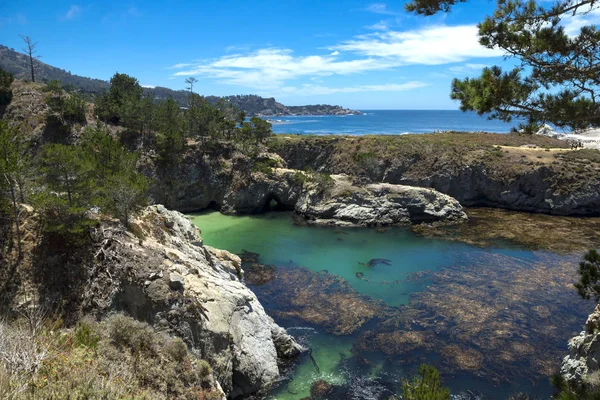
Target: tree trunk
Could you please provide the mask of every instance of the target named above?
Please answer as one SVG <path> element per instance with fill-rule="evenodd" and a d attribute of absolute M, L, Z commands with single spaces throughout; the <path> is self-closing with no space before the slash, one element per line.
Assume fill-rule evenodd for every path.
<path fill-rule="evenodd" d="M 31 50 L 30 50 L 29 54 L 31 70 L 31 74 L 32 82 L 35 82 L 34 66 L 33 61 L 33 56 Z"/>

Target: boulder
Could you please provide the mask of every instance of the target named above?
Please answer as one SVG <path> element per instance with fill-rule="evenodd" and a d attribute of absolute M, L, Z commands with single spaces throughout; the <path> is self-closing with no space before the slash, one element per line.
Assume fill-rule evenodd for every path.
<path fill-rule="evenodd" d="M 380 226 L 406 224 L 426 222 L 460 222 L 467 218 L 459 202 L 453 198 L 432 189 L 383 183 L 369 184 L 362 186 L 356 186 L 346 175 L 332 175 L 329 187 L 324 187 L 317 184 L 307 185 L 296 205 L 295 210 L 311 223 L 326 225 L 365 226 Z"/>

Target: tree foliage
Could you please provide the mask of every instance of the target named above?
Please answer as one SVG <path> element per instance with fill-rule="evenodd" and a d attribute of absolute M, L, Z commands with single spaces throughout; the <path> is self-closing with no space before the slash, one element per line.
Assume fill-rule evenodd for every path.
<path fill-rule="evenodd" d="M 600 255 L 596 250 L 592 249 L 585 254 L 582 262 L 580 262 L 578 271 L 580 276 L 579 281 L 575 285 L 578 291 L 579 295 L 585 299 L 591 299 L 593 296 L 596 302 L 600 303 Z"/>
<path fill-rule="evenodd" d="M 100 96 L 96 103 L 96 113 L 101 120 L 115 124 L 120 124 L 129 127 L 135 127 L 139 119 L 139 106 L 142 99 L 143 90 L 137 79 L 126 74 L 116 73 L 110 80 L 111 85 L 109 91 Z"/>
<path fill-rule="evenodd" d="M 48 93 L 46 101 L 51 113 L 53 113 L 58 116 L 62 123 L 69 125 L 76 123 L 84 124 L 86 121 L 86 113 L 87 105 L 83 97 L 79 94 L 75 92 L 70 93 L 66 93 L 63 86 L 57 81 L 52 81 L 44 88 Z"/>
<path fill-rule="evenodd" d="M 565 20 L 576 18 L 584 20 L 586 15 L 597 10 L 600 3 L 594 0 L 560 0 L 553 3 L 537 3 L 533 0 L 498 0 L 495 13 L 478 25 L 480 44 L 491 49 L 501 49 L 507 57 L 516 61 L 516 66 L 507 72 L 496 66 L 484 69 L 478 78 L 453 79 L 450 97 L 461 102 L 461 110 L 488 114 L 492 118 L 510 121 L 515 117 L 527 119 L 529 127 L 549 122 L 561 127 L 569 127 L 575 129 L 600 126 L 600 108 L 599 102 L 600 78 L 600 32 L 595 25 L 582 26 L 578 32 L 565 31 Z M 455 4 L 468 0 L 414 0 L 406 6 L 408 10 L 425 15 L 431 15 L 440 11 L 448 12 Z"/>
<path fill-rule="evenodd" d="M 65 237 L 72 238 L 83 233 L 92 221 L 86 216 L 92 208 L 118 218 L 124 225 L 128 225 L 129 219 L 132 214 L 147 203 L 148 180 L 135 169 L 138 155 L 127 151 L 102 127 L 86 127 L 80 145 L 47 144 L 43 147 L 40 167 L 41 183 L 47 189 L 38 194 L 37 203 L 45 211 L 45 224 L 46 230 L 60 234 Z"/>
<path fill-rule="evenodd" d="M 8 105 L 12 100 L 13 94 L 11 89 L 11 85 L 14 80 L 13 74 L 10 73 L 0 68 L 0 107 Z"/>
<path fill-rule="evenodd" d="M 22 255 L 20 211 L 18 201 L 24 201 L 23 188 L 24 175 L 29 162 L 24 143 L 17 128 L 9 126 L 6 121 L 0 120 L 0 208 L 7 209 L 15 229 L 17 252 L 17 257 L 20 262 Z"/>
<path fill-rule="evenodd" d="M 403 383 L 402 390 L 402 400 L 450 400 L 450 393 L 449 389 L 441 386 L 441 378 L 439 372 L 432 366 L 422 364 L 418 369 L 418 375 L 412 378 L 412 380 L 407 380 Z"/>

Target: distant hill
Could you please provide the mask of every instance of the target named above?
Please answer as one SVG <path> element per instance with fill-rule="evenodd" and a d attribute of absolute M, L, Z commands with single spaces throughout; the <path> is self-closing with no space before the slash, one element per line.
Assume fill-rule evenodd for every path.
<path fill-rule="evenodd" d="M 71 72 L 46 64 L 38 60 L 35 65 L 36 81 L 48 82 L 52 80 L 59 80 L 65 85 L 72 85 L 78 88 L 82 92 L 90 94 L 97 94 L 109 88 L 109 83 L 105 81 L 71 74 Z M 30 70 L 27 56 L 3 45 L 0 45 L 0 67 L 12 73 L 17 79 L 30 79 Z"/>
<path fill-rule="evenodd" d="M 245 112 L 247 116 L 262 116 L 266 117 L 296 115 L 335 115 L 358 114 L 360 113 L 342 107 L 323 104 L 302 106 L 286 106 L 278 102 L 273 98 L 265 98 L 255 95 L 235 95 L 223 97 L 223 99 L 237 108 Z M 63 85 L 72 85 L 83 93 L 90 95 L 98 95 L 110 87 L 109 82 L 97 79 L 75 75 L 68 71 L 44 63 L 38 60 L 36 64 L 36 81 L 47 82 L 54 80 L 61 81 Z M 0 45 L 0 67 L 12 73 L 19 79 L 28 79 L 30 75 L 27 56 L 8 47 Z M 171 97 L 177 101 L 180 106 L 187 106 L 189 92 L 182 90 L 174 90 L 163 87 L 155 87 L 153 88 L 144 88 L 144 93 L 152 96 L 157 100 L 162 100 Z M 206 96 L 205 98 L 210 104 L 215 104 L 222 98 L 217 96 Z"/>

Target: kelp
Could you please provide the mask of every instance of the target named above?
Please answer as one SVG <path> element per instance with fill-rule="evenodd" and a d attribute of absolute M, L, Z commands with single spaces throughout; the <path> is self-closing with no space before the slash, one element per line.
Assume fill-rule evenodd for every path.
<path fill-rule="evenodd" d="M 491 208 L 468 208 L 466 211 L 469 219 L 466 223 L 450 225 L 435 224 L 422 224 L 411 226 L 413 231 L 426 237 L 434 237 L 461 242 L 480 247 L 493 246 L 503 241 L 513 243 L 531 250 L 547 250 L 564 254 L 583 252 L 591 248 L 600 247 L 600 218 L 580 217 L 566 217 L 510 211 Z"/>
<path fill-rule="evenodd" d="M 325 271 L 315 272 L 299 267 L 276 268 L 275 279 L 257 286 L 251 286 L 261 301 L 265 301 L 267 311 L 279 318 L 294 318 L 323 327 L 327 331 L 336 335 L 347 335 L 356 332 L 366 323 L 376 317 L 382 315 L 386 307 L 383 302 L 369 298 L 360 294 L 347 283 L 343 278 Z M 273 305 L 272 310 L 268 305 Z"/>
<path fill-rule="evenodd" d="M 579 299 L 572 287 L 576 274 L 577 257 L 558 257 L 543 253 L 530 260 L 519 259 L 506 255 L 490 253 L 484 255 L 465 255 L 464 263 L 429 275 L 432 283 L 423 291 L 413 295 L 408 306 L 388 310 L 389 315 L 373 329 L 361 334 L 353 349 L 356 354 L 384 353 L 396 364 L 403 365 L 435 360 L 434 364 L 444 374 L 468 373 L 496 382 L 510 382 L 521 377 L 528 377 L 533 382 L 546 377 L 557 371 L 568 339 L 574 334 L 594 306 Z"/>

